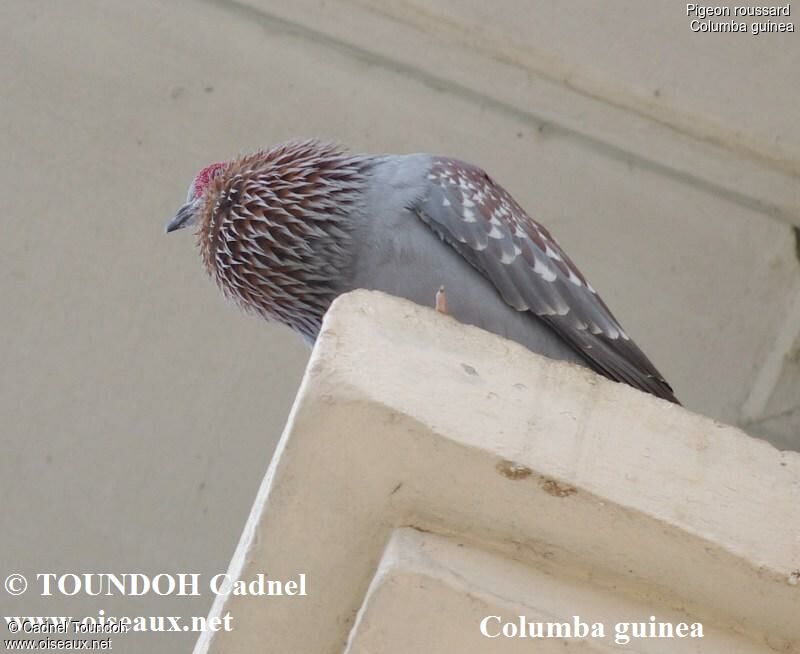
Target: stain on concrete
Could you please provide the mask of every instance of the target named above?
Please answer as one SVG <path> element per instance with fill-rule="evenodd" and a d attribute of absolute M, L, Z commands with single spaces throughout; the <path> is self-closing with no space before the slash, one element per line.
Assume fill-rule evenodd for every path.
<path fill-rule="evenodd" d="M 531 476 L 532 470 L 526 466 L 509 460 L 501 460 L 495 466 L 497 471 L 508 479 L 516 481 L 525 479 Z"/>
<path fill-rule="evenodd" d="M 577 493 L 577 489 L 566 484 L 563 484 L 553 479 L 543 478 L 541 484 L 543 490 L 554 497 L 564 498 Z"/>
<path fill-rule="evenodd" d="M 426 534 L 430 534 L 435 533 L 431 530 L 417 525 L 407 524 L 409 525 L 403 525 L 403 527 L 413 529 L 418 532 Z"/>

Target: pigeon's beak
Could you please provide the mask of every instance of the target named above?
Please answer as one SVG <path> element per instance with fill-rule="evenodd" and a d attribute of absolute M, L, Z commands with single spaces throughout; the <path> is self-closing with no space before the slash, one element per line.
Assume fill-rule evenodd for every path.
<path fill-rule="evenodd" d="M 165 225 L 165 232 L 168 233 L 184 228 L 192 224 L 194 213 L 194 205 L 190 203 L 182 206 L 174 217 Z"/>

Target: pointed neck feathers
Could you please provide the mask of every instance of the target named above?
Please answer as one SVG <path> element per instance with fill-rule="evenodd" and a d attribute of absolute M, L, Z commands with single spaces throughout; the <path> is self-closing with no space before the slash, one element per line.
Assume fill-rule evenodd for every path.
<path fill-rule="evenodd" d="M 292 142 L 244 156 L 229 163 L 211 180 L 200 201 L 198 242 L 205 267 L 226 295 L 247 310 L 284 323 L 311 341 L 315 339 L 325 312 L 341 289 L 342 277 L 350 264 L 352 215 L 362 208 L 369 156 L 349 154 L 334 146 L 312 141 Z"/>

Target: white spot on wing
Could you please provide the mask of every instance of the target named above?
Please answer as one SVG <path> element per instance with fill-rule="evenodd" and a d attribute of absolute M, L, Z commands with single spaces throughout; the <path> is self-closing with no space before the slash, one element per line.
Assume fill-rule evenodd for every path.
<path fill-rule="evenodd" d="M 555 260 L 560 261 L 562 260 L 562 257 L 556 252 L 548 245 L 546 245 L 546 250 L 545 252 L 548 257 Z"/>
<path fill-rule="evenodd" d="M 556 275 L 553 269 L 543 263 L 537 258 L 535 258 L 534 272 L 542 277 L 546 281 L 551 282 L 556 279 Z"/>
<path fill-rule="evenodd" d="M 575 285 L 581 287 L 583 284 L 579 277 L 578 278 L 572 270 L 569 270 L 569 281 Z"/>
<path fill-rule="evenodd" d="M 488 235 L 491 238 L 496 239 L 500 239 L 504 238 L 504 234 L 497 224 L 492 224 L 492 228 Z"/>
<path fill-rule="evenodd" d="M 475 214 L 471 209 L 465 207 L 463 213 L 464 218 L 464 222 L 473 223 L 477 222 Z"/>
<path fill-rule="evenodd" d="M 442 202 L 442 206 L 444 207 L 448 207 L 452 205 L 447 197 L 445 197 Z"/>

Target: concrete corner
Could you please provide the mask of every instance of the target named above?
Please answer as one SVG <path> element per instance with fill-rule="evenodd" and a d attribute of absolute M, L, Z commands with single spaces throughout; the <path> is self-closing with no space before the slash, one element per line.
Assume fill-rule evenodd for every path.
<path fill-rule="evenodd" d="M 546 360 L 510 342 L 410 303 L 376 293 L 358 292 L 340 298 L 329 313 L 281 442 L 259 493 L 229 571 L 233 578 L 246 580 L 261 572 L 278 579 L 307 575 L 308 597 L 218 597 L 211 615 L 234 615 L 235 630 L 204 635 L 195 652 L 525 652 L 531 640 L 485 637 L 478 627 L 483 618 L 569 621 L 574 616 L 603 624 L 649 619 L 704 624 L 704 640 L 639 640 L 636 652 L 741 652 L 800 651 L 800 539 L 795 525 L 800 524 L 800 454 L 780 451 L 739 431 L 570 365 Z M 581 639 L 590 652 L 614 644 L 612 632 L 603 639 Z M 569 638 L 540 640 L 542 651 L 562 651 Z"/>

